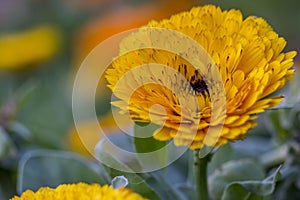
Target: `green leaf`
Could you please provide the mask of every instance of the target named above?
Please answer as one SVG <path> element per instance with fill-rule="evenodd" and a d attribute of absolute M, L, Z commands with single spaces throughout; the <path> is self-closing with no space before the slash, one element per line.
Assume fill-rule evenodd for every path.
<path fill-rule="evenodd" d="M 106 182 L 101 176 L 102 172 L 99 166 L 84 159 L 74 154 L 66 152 L 61 151 L 41 150 L 35 150 L 26 153 L 21 159 L 18 169 L 17 192 L 21 193 L 27 189 L 36 190 L 43 186 L 55 187 L 63 183 L 75 183 L 80 182 L 95 183 L 106 184 Z"/>
<path fill-rule="evenodd" d="M 22 124 L 16 121 L 11 121 L 10 123 L 9 121 L 8 128 L 6 128 L 10 131 L 9 132 L 16 134 L 18 137 L 24 140 L 29 141 L 32 137 L 31 132 Z"/>
<path fill-rule="evenodd" d="M 14 195 L 16 194 L 15 187 L 15 180 L 14 175 L 11 171 L 3 170 L 0 169 L 0 199 L 3 200 L 9 199 Z"/>
<path fill-rule="evenodd" d="M 261 154 L 257 157 L 261 164 L 266 168 L 271 168 L 275 166 L 277 166 L 281 164 L 286 160 L 289 155 L 289 154 L 293 148 L 290 143 L 285 143 L 285 144 L 278 146 L 269 151 L 262 154 Z"/>
<path fill-rule="evenodd" d="M 135 168 L 133 169 L 139 168 L 137 160 L 131 157 L 127 157 L 119 154 L 117 155 L 113 154 L 113 150 L 106 147 L 106 143 L 103 139 L 96 147 L 95 151 L 98 159 L 100 160 L 108 178 L 111 180 L 115 177 L 120 176 L 124 176 L 128 181 L 128 188 L 130 188 L 144 197 L 151 199 L 156 200 L 160 199 L 157 193 L 146 183 L 145 178 L 135 173 L 131 167 Z"/>
<path fill-rule="evenodd" d="M 182 188 L 179 186 L 188 185 L 186 182 L 181 184 L 180 182 L 171 182 L 171 177 L 169 176 L 175 176 L 178 174 L 171 174 L 168 176 L 167 170 L 163 169 L 158 171 L 156 171 L 148 174 L 144 174 L 140 175 L 143 176 L 145 181 L 159 196 L 162 200 L 163 199 L 182 200 L 187 198 L 189 194 L 190 195 L 194 195 L 194 191 L 190 193 L 186 194 L 182 193 L 185 188 L 181 190 L 177 188 Z"/>
<path fill-rule="evenodd" d="M 40 68 L 36 75 L 27 74 L 33 81 L 33 89 L 27 92 L 29 93 L 24 95 L 24 99 L 21 97 L 23 89 L 20 90 L 20 95 L 16 95 L 21 98 L 18 107 L 18 112 L 15 120 L 22 122 L 22 124 L 30 130 L 32 135 L 31 143 L 48 148 L 62 149 L 65 145 L 65 140 L 62 139 L 62 133 L 66 133 L 70 127 L 72 121 L 73 122 L 70 102 L 66 93 L 65 88 L 61 87 L 66 81 L 64 74 L 66 74 L 66 68 L 62 67 L 64 63 L 58 63 L 54 62 L 50 68 Z M 53 76 L 47 76 L 50 72 Z"/>
<path fill-rule="evenodd" d="M 177 185 L 174 189 L 176 189 L 178 193 L 182 194 L 180 196 L 180 200 L 186 200 L 195 199 L 196 197 L 196 189 L 195 185 L 191 186 L 193 185 L 185 184 L 179 184 L 181 185 Z"/>
<path fill-rule="evenodd" d="M 282 167 L 281 174 L 280 182 L 276 185 L 276 189 L 274 193 L 272 196 L 273 199 L 287 200 L 292 199 L 297 199 L 300 195 L 300 189 L 299 191 L 300 185 L 300 181 L 299 183 L 300 177 L 300 169 L 298 165 L 294 163 L 292 163 L 286 162 L 284 166 Z"/>
<path fill-rule="evenodd" d="M 136 123 L 134 126 L 134 141 L 135 149 L 138 154 L 139 152 L 141 156 L 137 155 L 141 165 L 146 168 L 151 168 L 155 169 L 165 167 L 167 162 L 168 156 L 168 149 L 166 148 L 167 142 L 165 141 L 159 141 L 155 139 L 154 139 L 152 135 L 154 131 L 160 128 L 160 126 L 153 124 L 140 123 Z M 151 153 L 151 158 L 154 158 L 152 159 L 147 159 L 150 157 L 142 156 L 146 154 L 147 153 Z M 153 162 L 153 159 L 155 159 L 155 162 Z"/>
<path fill-rule="evenodd" d="M 238 141 L 232 144 L 231 145 L 233 149 L 232 154 L 233 152 L 233 158 L 236 159 L 241 159 L 246 157 L 250 157 L 255 158 L 259 155 L 272 149 L 274 145 L 273 146 L 272 142 L 269 137 L 258 135 L 259 130 L 255 129 L 256 130 L 252 130 L 252 135 L 250 132 L 246 140 L 240 141 Z"/>
<path fill-rule="evenodd" d="M 275 188 L 275 184 L 276 182 L 280 177 L 280 172 L 279 172 L 281 167 L 279 167 L 275 172 L 265 179 L 261 181 L 254 180 L 248 181 L 238 181 L 230 183 L 225 189 L 222 196 L 221 200 L 236 200 L 234 199 L 240 200 L 242 196 L 243 198 L 244 199 L 261 199 L 263 198 L 258 196 L 264 196 L 272 194 Z"/>
<path fill-rule="evenodd" d="M 232 159 L 232 155 L 233 151 L 231 146 L 230 144 L 226 144 L 218 149 L 214 155 L 213 155 L 211 160 L 208 165 L 208 172 L 209 174 L 213 173 L 213 171 L 220 167 L 224 163 L 231 160 Z"/>
<path fill-rule="evenodd" d="M 254 160 L 248 159 L 243 159 L 241 160 L 235 160 L 224 163 L 221 167 L 214 171 L 214 172 L 209 178 L 209 187 L 211 190 L 211 192 L 213 199 L 221 199 L 222 194 L 225 188 L 231 183 L 237 181 L 258 180 L 259 180 L 263 179 L 265 175 L 263 170 L 259 163 L 255 162 Z"/>
<path fill-rule="evenodd" d="M 292 110 L 290 109 L 277 109 L 279 110 L 274 110 L 266 112 L 267 116 L 265 120 L 266 127 L 274 136 L 277 142 L 281 143 L 285 142 L 293 137 L 292 127 L 293 125 L 294 116 L 292 116 Z"/>
<path fill-rule="evenodd" d="M 248 191 L 241 185 L 237 184 L 233 184 L 228 188 L 226 188 L 226 192 L 225 190 L 221 199 L 222 200 L 257 200 L 262 200 L 263 198 L 263 197 L 251 194 L 252 193 Z"/>
<path fill-rule="evenodd" d="M 189 165 L 188 165 L 190 153 L 194 153 L 190 150 L 184 154 L 177 160 L 165 168 L 149 173 L 149 177 L 145 178 L 146 183 L 150 185 L 159 195 L 163 199 L 183 200 L 186 199 L 195 199 L 195 188 L 193 188 L 194 184 L 187 181 L 188 175 L 187 168 L 188 170 Z M 187 193 L 184 192 L 187 191 Z"/>
<path fill-rule="evenodd" d="M 10 156 L 15 154 L 16 152 L 16 148 L 12 141 L 6 132 L 1 126 L 0 128 L 0 160 L 4 159 Z"/>
<path fill-rule="evenodd" d="M 16 93 L 16 97 L 17 103 L 16 101 L 17 111 L 23 107 L 23 106 L 32 94 L 36 88 L 36 86 L 34 82 L 32 81 L 28 81 L 21 85 L 21 86 Z"/>
<path fill-rule="evenodd" d="M 151 152 L 158 150 L 166 145 L 166 142 L 162 141 L 159 141 L 153 138 L 152 135 L 154 131 L 160 128 L 161 127 L 155 124 L 143 123 L 135 123 L 134 128 L 134 137 L 135 135 L 134 141 L 136 152 L 142 153 L 146 153 Z"/>

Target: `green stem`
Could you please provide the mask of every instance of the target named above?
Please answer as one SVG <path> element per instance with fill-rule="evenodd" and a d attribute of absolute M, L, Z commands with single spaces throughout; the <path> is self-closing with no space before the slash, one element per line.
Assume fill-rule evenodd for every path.
<path fill-rule="evenodd" d="M 209 161 L 209 155 L 206 156 L 202 158 L 199 157 L 199 150 L 195 150 L 194 155 L 194 167 L 195 171 L 196 185 L 198 200 L 208 200 L 209 198 L 208 192 L 207 177 L 207 165 Z"/>

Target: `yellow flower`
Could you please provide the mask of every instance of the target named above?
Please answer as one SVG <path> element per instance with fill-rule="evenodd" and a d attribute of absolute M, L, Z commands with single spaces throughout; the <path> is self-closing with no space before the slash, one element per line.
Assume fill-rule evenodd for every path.
<path fill-rule="evenodd" d="M 106 185 L 102 186 L 95 184 L 91 184 L 91 185 L 83 183 L 76 184 L 63 184 L 54 189 L 48 187 L 44 187 L 40 188 L 36 193 L 30 190 L 25 191 L 20 197 L 15 196 L 10 200 L 73 200 L 77 199 L 92 200 L 113 200 L 111 199 L 118 200 L 141 200 L 146 199 L 138 194 L 129 189 L 123 187 L 118 189 L 115 189 L 111 186 Z"/>
<path fill-rule="evenodd" d="M 164 28 L 180 32 L 190 37 L 203 47 L 212 58 L 219 71 L 226 95 L 226 114 L 224 124 L 217 122 L 211 122 L 211 99 L 207 84 L 196 68 L 179 56 L 163 50 L 143 49 L 124 54 L 113 61 L 111 68 L 107 70 L 107 79 L 113 92 L 120 100 L 112 103 L 124 111 L 128 109 L 131 117 L 136 121 L 145 122 L 150 122 L 149 110 L 153 104 L 160 104 L 165 108 L 166 115 L 153 111 L 151 113 L 152 122 L 165 126 L 154 132 L 153 136 L 158 140 L 168 140 L 174 138 L 175 145 L 188 146 L 192 149 L 198 149 L 204 145 L 213 146 L 218 146 L 244 138 L 247 132 L 256 125 L 255 119 L 257 114 L 277 105 L 281 102 L 282 96 L 269 96 L 274 92 L 283 87 L 287 81 L 291 79 L 294 73 L 293 67 L 293 59 L 296 55 L 295 50 L 287 53 L 282 52 L 286 44 L 284 38 L 278 36 L 267 22 L 260 17 L 250 16 L 244 19 L 240 11 L 234 9 L 227 11 L 223 11 L 218 7 L 211 5 L 196 7 L 187 12 L 180 13 L 166 20 L 150 22 L 146 27 Z M 189 89 L 193 90 L 197 98 L 200 110 L 193 113 L 186 108 L 182 108 L 170 90 L 151 84 L 145 85 L 137 89 L 130 98 L 129 105 L 124 102 L 124 95 L 129 94 L 131 85 L 142 82 L 142 78 L 133 77 L 124 87 L 116 89 L 116 84 L 125 73 L 145 63 L 159 63 L 178 71 L 187 79 L 190 84 Z M 217 127 L 223 125 L 219 138 L 205 140 L 209 127 Z M 124 40 L 120 46 L 120 53 L 125 52 L 133 45 L 139 46 L 132 42 L 135 36 L 134 34 Z M 196 127 L 196 135 L 189 134 Z M 195 118 L 199 120 L 198 124 L 192 123 Z M 184 127 L 179 131 L 179 125 Z"/>
<path fill-rule="evenodd" d="M 51 26 L 40 26 L 21 32 L 4 34 L 0 35 L 0 69 L 20 69 L 28 66 L 33 64 L 37 64 L 50 58 L 57 52 L 59 46 L 60 40 L 60 35 L 57 29 Z"/>

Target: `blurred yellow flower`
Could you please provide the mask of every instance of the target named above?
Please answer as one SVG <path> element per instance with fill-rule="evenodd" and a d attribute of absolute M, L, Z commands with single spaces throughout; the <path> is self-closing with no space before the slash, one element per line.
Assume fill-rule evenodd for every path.
<path fill-rule="evenodd" d="M 266 109 L 278 105 L 283 97 L 279 96 L 270 97 L 270 95 L 284 86 L 286 82 L 292 78 L 294 73 L 293 67 L 293 59 L 296 55 L 295 51 L 284 53 L 283 50 L 287 42 L 276 33 L 266 21 L 260 17 L 250 16 L 244 20 L 241 11 L 233 9 L 224 12 L 218 7 L 211 5 L 196 7 L 187 12 L 180 13 L 162 21 L 153 21 L 144 27 L 154 27 L 171 29 L 183 33 L 192 38 L 205 49 L 215 62 L 223 82 L 226 95 L 226 115 L 224 125 L 216 122 L 211 123 L 211 101 L 207 86 L 199 72 L 195 67 L 179 56 L 162 50 L 136 50 L 121 56 L 114 60 L 112 68 L 107 70 L 107 80 L 112 91 L 121 100 L 112 103 L 124 111 L 128 110 L 132 118 L 137 121 L 144 122 L 150 122 L 149 110 L 153 104 L 160 104 L 165 108 L 166 115 L 158 112 L 152 111 L 153 122 L 165 126 L 153 133 L 156 140 L 168 140 L 173 138 L 176 146 L 188 146 L 192 149 L 198 149 L 204 145 L 213 146 L 218 146 L 244 138 L 247 131 L 253 128 L 256 124 L 257 113 L 261 113 Z M 196 113 L 184 113 L 172 91 L 158 86 L 150 85 L 145 85 L 136 90 L 130 99 L 129 105 L 122 99 L 122 95 L 130 94 L 130 87 L 137 83 L 142 83 L 142 78 L 134 77 L 123 86 L 117 90 L 114 88 L 122 76 L 131 69 L 146 63 L 157 63 L 171 67 L 181 73 L 190 84 L 189 89 L 194 91 L 198 101 L 199 109 Z M 204 140 L 209 127 L 223 125 L 222 131 L 219 137 L 213 140 Z M 124 52 L 133 45 L 134 34 L 120 44 L 120 52 Z M 198 131 L 196 135 L 191 135 L 189 131 L 194 130 Z M 199 124 L 192 123 L 195 118 L 200 120 Z M 178 131 L 180 126 L 184 127 Z"/>
<path fill-rule="evenodd" d="M 58 30 L 51 26 L 40 26 L 27 30 L 20 32 L 12 33 L 8 33 L 0 35 L 0 69 L 21 69 L 47 60 L 51 58 L 57 51 L 59 47 L 60 43 L 60 35 Z"/>
<path fill-rule="evenodd" d="M 54 189 L 48 187 L 44 187 L 40 188 L 36 193 L 30 190 L 25 191 L 20 197 L 15 196 L 10 200 L 73 200 L 77 199 L 94 200 L 123 200 L 142 200 L 146 199 L 129 189 L 123 187 L 119 189 L 115 189 L 111 186 L 106 185 L 102 186 L 95 184 L 91 184 L 91 185 L 83 183 L 79 183 L 77 184 L 63 184 Z"/>

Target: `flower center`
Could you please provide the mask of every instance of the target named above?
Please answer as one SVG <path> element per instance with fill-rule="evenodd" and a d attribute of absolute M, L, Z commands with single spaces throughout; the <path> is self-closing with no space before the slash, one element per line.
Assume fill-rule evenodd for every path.
<path fill-rule="evenodd" d="M 200 74 L 198 70 L 195 70 L 194 76 L 193 74 L 190 79 L 190 84 L 193 89 L 194 90 L 196 94 L 200 93 L 205 96 L 207 95 L 205 94 L 209 94 L 208 88 L 204 80 L 203 81 L 203 77 Z"/>

